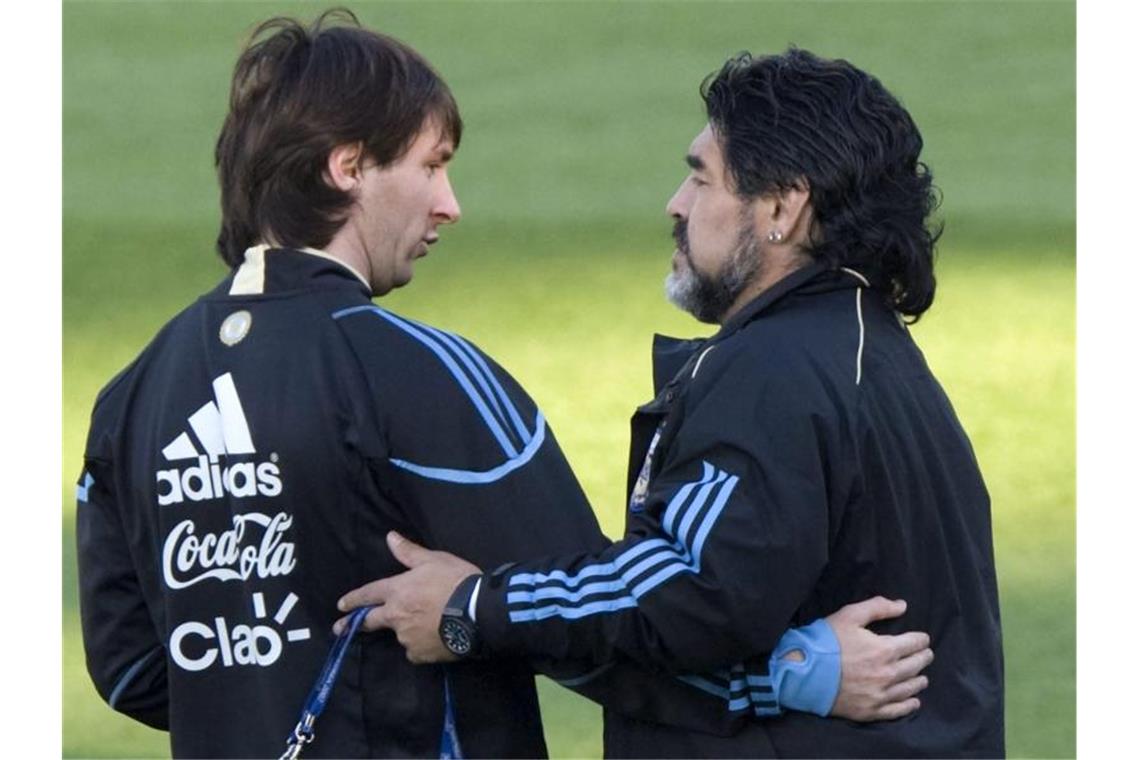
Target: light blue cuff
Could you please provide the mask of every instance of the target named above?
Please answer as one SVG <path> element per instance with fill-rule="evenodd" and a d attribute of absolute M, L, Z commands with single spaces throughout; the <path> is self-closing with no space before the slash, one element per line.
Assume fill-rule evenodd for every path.
<path fill-rule="evenodd" d="M 770 674 L 776 699 L 781 708 L 808 712 L 824 717 L 829 714 L 839 693 L 841 670 L 841 662 L 839 642 L 829 624 L 821 618 L 806 626 L 786 631 L 777 644 L 769 662 Z M 783 659 L 785 655 L 794 650 L 802 651 L 805 659 L 801 661 Z"/>

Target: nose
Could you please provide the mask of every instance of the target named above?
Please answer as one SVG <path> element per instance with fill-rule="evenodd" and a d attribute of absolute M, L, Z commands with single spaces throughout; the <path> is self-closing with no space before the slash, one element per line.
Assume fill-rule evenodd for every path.
<path fill-rule="evenodd" d="M 445 176 L 442 190 L 433 212 L 433 216 L 442 224 L 453 224 L 459 221 L 461 214 L 461 209 L 451 184 L 450 179 Z"/>
<path fill-rule="evenodd" d="M 687 182 L 683 182 L 677 189 L 666 205 L 665 212 L 675 220 L 682 220 L 685 218 L 688 206 Z"/>

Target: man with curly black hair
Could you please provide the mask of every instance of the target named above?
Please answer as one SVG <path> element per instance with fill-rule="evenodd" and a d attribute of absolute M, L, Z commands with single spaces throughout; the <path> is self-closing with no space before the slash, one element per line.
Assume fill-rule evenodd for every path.
<path fill-rule="evenodd" d="M 931 631 L 936 657 L 919 712 L 889 723 L 862 724 L 804 713 L 738 725 L 727 736 L 634 720 L 607 723 L 606 750 L 609 756 L 994 756 L 1004 754 L 1002 653 L 989 498 L 969 440 L 906 327 L 933 303 L 934 195 L 930 173 L 920 159 L 922 139 L 910 115 L 878 80 L 849 63 L 793 49 L 777 56 L 735 56 L 701 86 L 709 120 L 686 152 L 689 174 L 667 205 L 677 244 L 666 286 L 669 299 L 720 330 L 708 340 L 656 344 L 656 397 L 634 416 L 626 536 L 604 551 L 515 563 L 488 575 L 453 555 L 424 550 L 399 536 L 388 537 L 395 554 L 410 570 L 402 576 L 369 584 L 340 600 L 343 612 L 366 603 L 384 603 L 370 614 L 366 626 L 394 628 L 413 659 L 432 662 L 462 655 L 531 656 L 594 661 L 600 670 L 627 661 L 680 673 L 720 671 L 720 677 L 689 681 L 747 712 L 763 703 L 765 683 L 754 675 L 753 658 L 773 648 L 785 627 L 807 623 L 839 605 L 879 592 L 909 601 L 906 614 L 882 627 Z M 457 629 L 480 644 L 458 651 L 453 641 Z"/>

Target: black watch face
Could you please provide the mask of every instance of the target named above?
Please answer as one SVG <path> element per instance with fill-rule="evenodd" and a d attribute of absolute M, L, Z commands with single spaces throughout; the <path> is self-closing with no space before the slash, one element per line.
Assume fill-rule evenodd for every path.
<path fill-rule="evenodd" d="M 453 618 L 449 618 L 442 621 L 440 628 L 441 639 L 449 651 L 458 656 L 466 656 L 471 652 L 473 644 L 471 632 L 463 621 Z"/>

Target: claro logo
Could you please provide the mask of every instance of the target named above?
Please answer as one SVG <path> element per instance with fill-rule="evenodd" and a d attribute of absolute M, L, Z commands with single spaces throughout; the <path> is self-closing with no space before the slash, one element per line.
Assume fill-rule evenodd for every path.
<path fill-rule="evenodd" d="M 182 503 L 187 500 L 195 502 L 219 498 L 227 494 L 238 498 L 259 495 L 272 498 L 282 493 L 282 484 L 275 454 L 270 456 L 270 461 L 232 463 L 223 467 L 218 461 L 219 456 L 249 455 L 256 454 L 251 438 L 247 420 L 230 373 L 226 373 L 212 381 L 215 399 L 205 404 L 188 418 L 188 424 L 203 448 L 204 454 L 195 446 L 188 432 L 182 432 L 162 450 L 163 458 L 171 462 L 193 461 L 190 465 L 157 471 L 157 501 L 160 506 Z"/>

